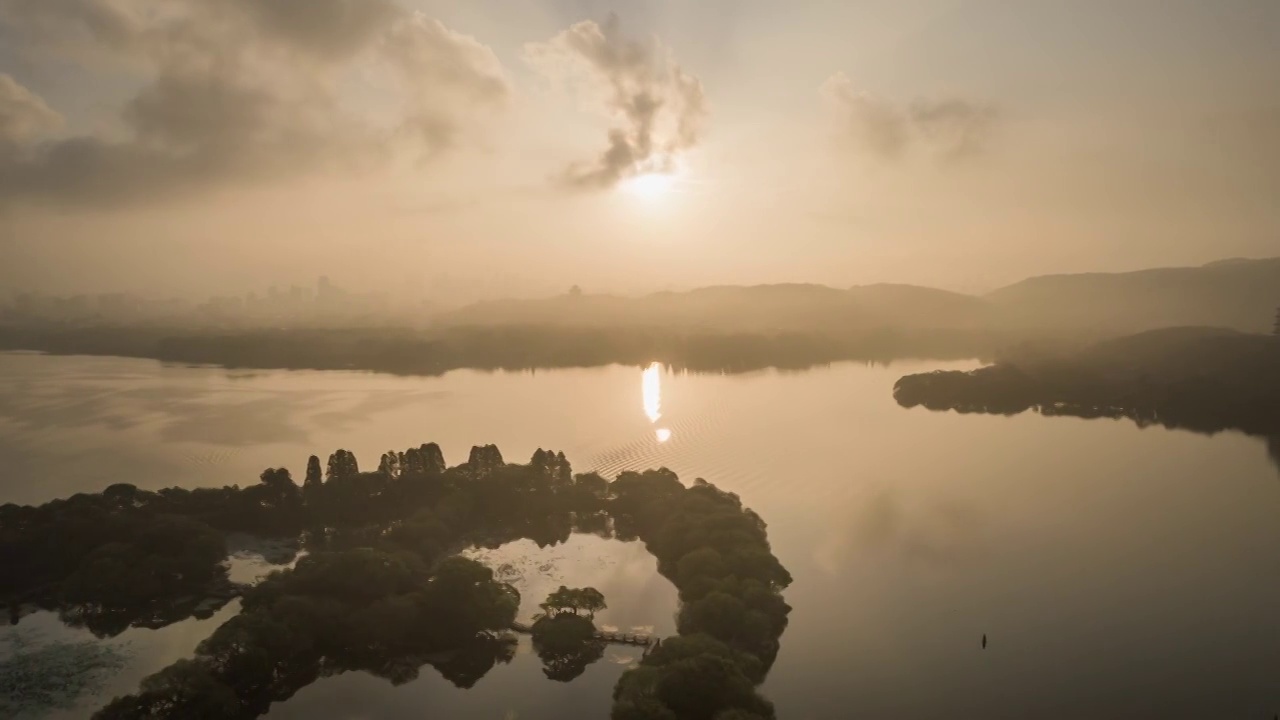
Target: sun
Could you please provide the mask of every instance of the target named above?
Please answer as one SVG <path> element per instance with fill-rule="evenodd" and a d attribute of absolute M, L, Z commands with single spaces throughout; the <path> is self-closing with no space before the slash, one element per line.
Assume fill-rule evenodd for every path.
<path fill-rule="evenodd" d="M 633 196 L 648 200 L 658 199 L 670 193 L 674 188 L 676 181 L 675 173 L 648 172 L 631 177 L 622 184 L 622 189 Z"/>

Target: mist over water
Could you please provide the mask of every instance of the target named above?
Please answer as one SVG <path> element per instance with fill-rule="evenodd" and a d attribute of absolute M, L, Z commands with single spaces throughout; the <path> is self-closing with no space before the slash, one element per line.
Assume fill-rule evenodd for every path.
<path fill-rule="evenodd" d="M 285 465 L 300 475 L 307 456 L 347 447 L 370 469 L 384 450 L 435 440 L 454 464 L 475 444 L 496 443 L 512 462 L 540 447 L 563 450 L 578 472 L 670 467 L 687 483 L 700 476 L 740 496 L 767 521 L 773 551 L 796 578 L 785 597 L 795 610 L 764 690 L 783 717 L 1267 716 L 1280 663 L 1280 522 L 1280 475 L 1264 441 L 1231 432 L 1208 436 L 1107 420 L 937 413 L 899 408 L 890 392 L 896 377 L 942 366 L 962 370 L 972 363 L 841 364 L 807 372 L 700 375 L 627 367 L 511 373 L 453 372 L 434 379 L 337 372 L 240 372 L 121 359 L 0 354 L 0 495 L 10 502 L 37 503 L 126 481 L 144 488 L 252 483 L 263 467 Z M 398 689 L 359 673 L 322 680 L 270 714 L 299 718 L 340 698 L 357 699 L 341 716 L 418 717 L 425 709 L 549 719 L 597 705 L 602 716 L 622 664 L 599 662 L 568 686 L 543 680 L 537 659 L 525 651 L 464 692 L 430 673 Z M 628 626 L 671 627 L 674 594 L 642 549 L 586 536 L 541 552 L 505 547 L 490 560 L 528 570 L 551 561 L 566 582 L 598 582 Z"/>

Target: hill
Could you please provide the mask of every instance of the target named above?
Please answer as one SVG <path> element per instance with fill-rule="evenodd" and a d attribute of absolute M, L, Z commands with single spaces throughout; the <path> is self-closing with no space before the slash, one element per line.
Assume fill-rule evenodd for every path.
<path fill-rule="evenodd" d="M 929 330 L 982 331 L 1003 337 L 1097 339 L 1167 327 L 1212 326 L 1247 332 L 1269 332 L 1280 297 L 1280 258 L 1222 260 L 1198 267 L 1162 268 L 1123 273 L 1062 274 L 1033 277 L 979 297 L 932 288 L 898 284 L 873 284 L 842 289 L 812 284 L 707 287 L 683 292 L 662 292 L 638 297 L 569 294 L 541 299 L 483 302 L 438 315 L 435 322 L 444 326 L 524 325 L 599 328 L 652 327 L 723 332 L 812 332 L 842 334 L 876 330 L 924 331 Z"/>
<path fill-rule="evenodd" d="M 1096 273 L 1036 276 L 985 295 L 993 313 L 992 322 L 1012 330 L 1050 328 L 1063 333 L 1085 332 L 1100 336 L 1128 333 L 1170 326 L 1215 326 L 1257 333 L 1269 332 L 1280 300 L 1280 258 L 1252 260 L 1238 259 L 1219 261 L 1198 267 L 1162 268 L 1123 273 Z"/>

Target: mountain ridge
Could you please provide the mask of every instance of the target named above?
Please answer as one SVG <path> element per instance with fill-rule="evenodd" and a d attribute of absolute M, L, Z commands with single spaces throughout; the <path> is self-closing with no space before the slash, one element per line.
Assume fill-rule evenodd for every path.
<path fill-rule="evenodd" d="M 485 301 L 442 313 L 435 320 L 444 326 L 528 324 L 598 327 L 635 326 L 715 327 L 725 331 L 871 329 L 876 328 L 1042 330 L 1100 335 L 1129 333 L 1169 326 L 1220 326 L 1247 332 L 1267 332 L 1280 302 L 1280 257 L 1257 259 L 1231 258 L 1198 266 L 1155 268 L 1117 273 L 1050 274 L 1032 277 L 980 295 L 903 283 L 877 283 L 840 288 L 813 283 L 784 283 L 741 286 L 715 285 L 684 291 L 662 291 L 639 296 L 603 294 L 567 294 L 534 299 Z"/>

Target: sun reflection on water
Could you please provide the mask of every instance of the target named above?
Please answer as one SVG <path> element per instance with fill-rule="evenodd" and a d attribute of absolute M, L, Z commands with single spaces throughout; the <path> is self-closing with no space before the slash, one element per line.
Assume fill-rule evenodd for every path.
<path fill-rule="evenodd" d="M 661 402 L 661 364 L 654 362 L 642 372 L 642 385 L 643 405 L 645 413 L 652 423 L 661 418 L 660 406 Z"/>
<path fill-rule="evenodd" d="M 661 410 L 661 377 L 662 367 L 660 363 L 654 362 L 642 372 L 642 398 L 644 411 L 651 423 L 655 423 L 662 417 Z M 658 443 L 665 443 L 670 439 L 672 434 L 669 428 L 655 428 L 655 436 Z"/>

